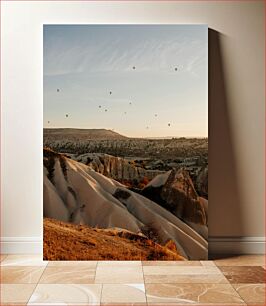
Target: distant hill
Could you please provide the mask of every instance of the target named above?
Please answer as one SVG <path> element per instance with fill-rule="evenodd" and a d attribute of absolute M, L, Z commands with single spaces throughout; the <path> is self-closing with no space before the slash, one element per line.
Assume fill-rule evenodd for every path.
<path fill-rule="evenodd" d="M 58 140 L 62 140 L 62 139 L 70 141 L 77 140 L 109 140 L 107 139 L 116 140 L 120 140 L 127 139 L 127 137 L 108 129 L 86 129 L 66 128 L 44 128 L 44 136 L 45 138 L 50 137 L 48 138 L 53 138 L 54 141 Z"/>

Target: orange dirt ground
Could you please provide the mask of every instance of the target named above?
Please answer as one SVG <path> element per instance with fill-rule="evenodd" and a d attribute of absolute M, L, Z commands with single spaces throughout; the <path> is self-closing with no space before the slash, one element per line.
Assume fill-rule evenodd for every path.
<path fill-rule="evenodd" d="M 59 221 L 52 219 L 44 218 L 44 260 L 185 260 L 178 253 L 170 240 L 164 247 L 143 236 L 129 232 L 125 230 L 107 229 L 99 229 L 81 225 L 76 225 Z"/>

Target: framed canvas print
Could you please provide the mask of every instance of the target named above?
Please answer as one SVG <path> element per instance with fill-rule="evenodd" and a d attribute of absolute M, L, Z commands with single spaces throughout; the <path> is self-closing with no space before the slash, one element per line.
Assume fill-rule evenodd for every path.
<path fill-rule="evenodd" d="M 208 258 L 208 59 L 208 26 L 202 25 L 43 25 L 43 69 L 44 107 L 43 156 L 43 247 L 44 260 L 203 260 Z"/>

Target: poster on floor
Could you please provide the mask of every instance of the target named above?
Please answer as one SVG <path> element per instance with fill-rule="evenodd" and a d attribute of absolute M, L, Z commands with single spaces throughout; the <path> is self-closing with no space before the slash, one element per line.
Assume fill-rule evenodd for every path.
<path fill-rule="evenodd" d="M 45 260 L 182 260 L 203 260 L 208 258 L 208 31 L 207 25 L 43 25 L 43 32 L 43 174 L 43 256 Z"/>

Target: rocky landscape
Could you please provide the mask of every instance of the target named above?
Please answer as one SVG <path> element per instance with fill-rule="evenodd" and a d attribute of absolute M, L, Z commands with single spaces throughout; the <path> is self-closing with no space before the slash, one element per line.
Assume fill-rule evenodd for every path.
<path fill-rule="evenodd" d="M 152 241 L 162 247 L 168 246 L 178 256 L 190 259 L 207 259 L 207 200 L 201 197 L 195 188 L 188 171 L 182 167 L 172 169 L 166 172 L 161 170 L 157 173 L 153 172 L 155 176 L 151 175 L 142 188 L 135 188 L 124 185 L 113 178 L 131 178 L 130 175 L 140 174 L 140 178 L 148 175 L 149 170 L 129 163 L 125 165 L 125 160 L 120 161 L 120 167 L 112 165 L 111 158 L 107 158 L 108 162 L 100 158 L 101 156 L 86 155 L 82 157 L 77 157 L 79 161 L 73 159 L 71 155 L 57 153 L 49 149 L 44 149 L 44 217 L 54 219 L 73 224 L 82 225 L 92 228 L 114 230 L 121 233 L 125 231 Z M 202 175 L 206 179 L 206 170 Z M 204 185 L 204 178 L 200 183 Z M 133 168 L 141 168 L 141 171 Z M 97 246 L 95 250 L 97 258 Z M 206 185 L 202 190 L 206 190 Z"/>
<path fill-rule="evenodd" d="M 201 164 L 206 162 L 208 147 L 208 138 L 167 138 L 159 139 L 137 138 L 129 138 L 110 130 L 102 129 L 63 129 L 44 129 L 44 147 L 49 147 L 58 152 L 66 152 L 79 155 L 87 153 L 104 153 L 125 158 L 130 157 L 130 159 L 148 158 L 148 159 L 152 158 L 157 161 L 171 159 L 174 165 L 184 162 L 191 166 L 195 163 Z"/>
<path fill-rule="evenodd" d="M 96 171 L 125 184 L 125 185 L 140 188 L 144 187 L 147 183 L 157 175 L 172 169 L 178 169 L 183 168 L 188 172 L 199 195 L 208 199 L 208 139 L 204 138 L 183 138 L 159 139 L 129 138 L 110 130 L 102 129 L 44 129 L 44 146 L 65 154 L 70 158 L 90 166 Z"/>
<path fill-rule="evenodd" d="M 127 160 L 123 158 L 119 157 L 112 156 L 108 154 L 100 153 L 88 153 L 79 155 L 75 154 L 71 154 L 67 153 L 66 156 L 72 159 L 85 164 L 89 166 L 94 170 L 106 176 L 114 179 L 128 186 L 133 187 L 139 188 L 143 187 L 151 180 L 159 174 L 164 173 L 164 171 L 156 170 L 149 170 L 136 164 L 134 161 Z"/>

